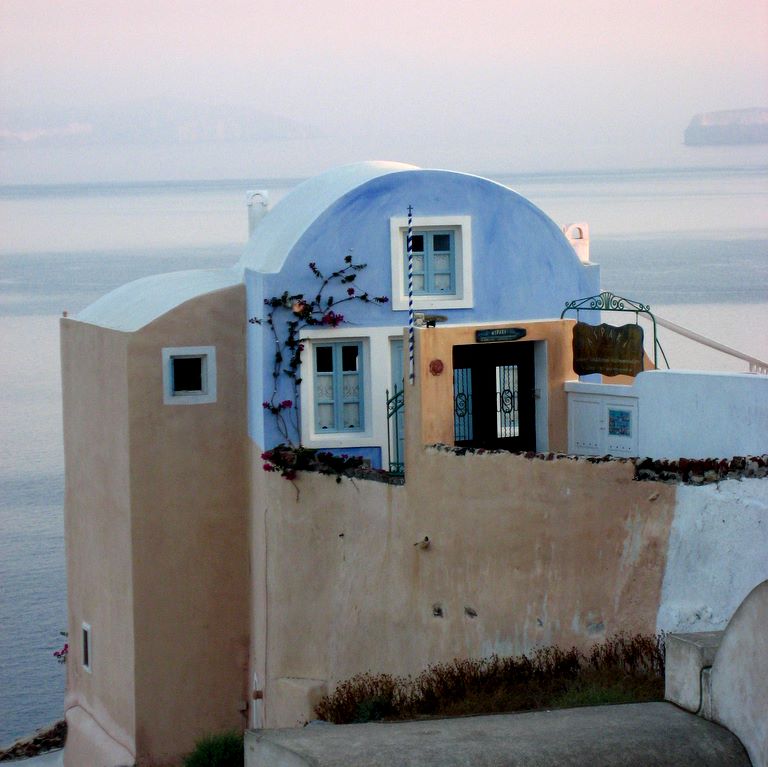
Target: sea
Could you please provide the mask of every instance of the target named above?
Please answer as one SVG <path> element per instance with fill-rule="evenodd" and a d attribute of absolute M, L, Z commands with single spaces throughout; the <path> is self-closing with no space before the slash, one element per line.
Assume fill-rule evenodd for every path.
<path fill-rule="evenodd" d="M 298 182 L 294 179 L 258 179 L 136 183 L 0 186 L 0 671 L 0 747 L 63 715 L 65 669 L 52 655 L 66 640 L 60 633 L 66 626 L 66 585 L 63 536 L 63 464 L 59 345 L 59 319 L 65 311 L 71 316 L 111 289 L 145 275 L 185 269 L 230 266 L 238 260 L 247 238 L 246 189 L 268 188 L 274 204 Z M 550 215 L 558 224 L 589 222 L 592 261 L 601 264 L 602 288 L 650 305 L 655 314 L 759 359 L 768 360 L 768 165 L 751 162 L 718 166 L 558 173 L 483 174 L 514 188 Z M 660 339 L 671 367 L 747 372 L 747 363 L 660 330 Z"/>

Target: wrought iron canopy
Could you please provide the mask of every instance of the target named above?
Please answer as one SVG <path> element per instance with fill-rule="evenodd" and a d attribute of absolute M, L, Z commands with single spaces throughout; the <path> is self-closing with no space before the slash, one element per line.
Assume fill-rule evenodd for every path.
<path fill-rule="evenodd" d="M 661 351 L 668 369 L 669 364 L 657 338 L 657 332 L 656 319 L 650 310 L 650 306 L 624 297 L 618 296 L 609 291 L 603 291 L 597 295 L 566 302 L 561 314 L 561 320 L 568 311 L 575 311 L 578 319 L 580 311 L 597 311 L 630 312 L 636 314 L 636 322 L 640 313 L 648 316 L 652 322 L 653 336 L 653 356 L 654 366 L 658 369 L 657 350 Z"/>
<path fill-rule="evenodd" d="M 561 314 L 561 320 L 569 310 L 595 310 L 622 311 L 648 314 L 649 316 L 653 317 L 649 305 L 643 304 L 624 297 L 620 297 L 609 291 L 603 291 L 598 295 L 566 302 L 565 307 Z"/>

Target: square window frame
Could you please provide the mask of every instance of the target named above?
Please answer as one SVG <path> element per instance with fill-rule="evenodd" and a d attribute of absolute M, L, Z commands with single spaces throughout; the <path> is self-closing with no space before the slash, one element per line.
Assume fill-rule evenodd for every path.
<path fill-rule="evenodd" d="M 355 328 L 355 333 L 350 335 L 350 328 L 323 329 L 317 328 L 307 329 L 301 332 L 300 339 L 305 348 L 302 354 L 301 384 L 299 389 L 301 442 L 305 447 L 320 447 L 329 448 L 353 445 L 361 447 L 378 446 L 381 440 L 381 435 L 377 433 L 379 403 L 372 398 L 372 384 L 374 373 L 370 367 L 374 348 L 378 349 L 383 328 Z M 316 426 L 315 411 L 315 381 L 314 370 L 315 346 L 346 342 L 360 344 L 362 351 L 363 379 L 362 384 L 362 404 L 363 428 L 359 430 L 339 431 L 319 431 Z"/>
<path fill-rule="evenodd" d="M 432 310 L 436 309 L 473 308 L 472 253 L 472 241 L 471 216 L 461 216 L 436 216 L 414 217 L 412 222 L 413 231 L 450 230 L 454 232 L 455 255 L 454 272 L 455 281 L 454 292 L 450 294 L 413 294 L 414 310 Z M 408 310 L 408 305 L 406 256 L 402 244 L 408 228 L 408 217 L 391 217 L 390 224 L 392 301 L 392 310 Z"/>
<path fill-rule="evenodd" d="M 453 289 L 449 291 L 437 291 L 426 289 L 418 290 L 414 289 L 414 297 L 439 297 L 456 298 L 456 244 L 459 234 L 455 228 L 449 227 L 442 229 L 426 229 L 422 228 L 415 232 L 415 236 L 423 237 L 425 242 L 423 251 L 413 251 L 422 255 L 423 261 L 423 267 L 421 274 L 424 282 L 434 281 L 437 274 L 449 274 Z M 436 251 L 434 245 L 434 235 L 448 236 L 453 243 L 451 248 L 447 251 Z M 435 262 L 436 253 L 449 256 L 450 268 L 448 272 L 442 271 L 437 271 Z M 404 284 L 408 285 L 407 264 L 404 260 L 402 267 Z M 406 248 L 406 236 L 403 232 L 404 251 Z M 414 278 L 418 275 L 414 269 Z M 432 235 L 431 239 L 426 235 Z"/>
<path fill-rule="evenodd" d="M 216 350 L 214 346 L 193 346 L 189 347 L 166 347 L 162 349 L 163 404 L 174 405 L 214 404 L 217 400 L 217 379 Z M 203 387 L 202 391 L 178 392 L 173 391 L 173 358 L 193 358 L 197 357 L 202 359 L 202 381 Z"/>
<path fill-rule="evenodd" d="M 327 435 L 352 435 L 366 433 L 366 397 L 367 363 L 365 345 L 362 340 L 342 338 L 338 339 L 322 339 L 316 338 L 311 345 L 312 360 L 311 358 L 313 393 L 313 433 L 320 439 Z M 316 368 L 316 352 L 318 348 L 328 347 L 332 349 L 334 364 L 342 362 L 343 346 L 354 346 L 358 348 L 359 364 L 360 368 L 357 372 L 361 379 L 358 383 L 358 404 L 361 423 L 359 427 L 325 430 L 319 428 L 315 387 L 317 373 Z M 338 371 L 334 369 L 331 373 L 335 395 L 339 393 L 343 380 L 344 372 L 343 367 Z M 339 416 L 339 405 L 343 413 L 344 403 L 343 399 L 337 403 L 335 397 L 333 402 L 335 418 L 338 424 Z M 328 372 L 321 375 L 327 376 Z"/>

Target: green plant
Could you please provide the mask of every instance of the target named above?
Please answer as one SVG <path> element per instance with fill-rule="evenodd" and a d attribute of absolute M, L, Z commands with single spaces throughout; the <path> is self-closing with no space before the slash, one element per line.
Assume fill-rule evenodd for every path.
<path fill-rule="evenodd" d="M 244 745 L 242 735 L 235 731 L 231 731 L 219 734 L 207 736 L 197 742 L 193 751 L 185 757 L 183 763 L 184 767 L 242 767 L 244 760 Z"/>

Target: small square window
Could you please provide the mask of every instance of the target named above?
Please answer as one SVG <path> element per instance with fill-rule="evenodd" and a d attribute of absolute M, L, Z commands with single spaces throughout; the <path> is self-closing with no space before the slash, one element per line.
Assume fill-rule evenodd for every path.
<path fill-rule="evenodd" d="M 172 387 L 174 395 L 195 394 L 205 393 L 205 387 L 204 383 L 205 377 L 204 372 L 206 356 L 190 356 L 178 357 L 171 357 L 172 373 Z"/>
<path fill-rule="evenodd" d="M 186 405 L 212 403 L 216 402 L 216 360 L 215 347 L 177 347 L 162 349 L 164 404 L 182 404 Z"/>

